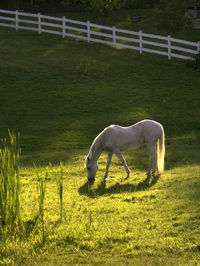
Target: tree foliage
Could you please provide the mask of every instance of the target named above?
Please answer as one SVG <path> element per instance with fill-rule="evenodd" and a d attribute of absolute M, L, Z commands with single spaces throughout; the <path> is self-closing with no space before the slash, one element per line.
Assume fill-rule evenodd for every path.
<path fill-rule="evenodd" d="M 187 0 L 160 0 L 160 2 L 154 10 L 157 23 L 157 28 L 163 30 L 168 34 L 171 34 L 172 36 L 176 36 L 185 25 L 188 19 L 189 18 L 185 15 L 186 9 L 191 3 L 193 1 Z"/>
<path fill-rule="evenodd" d="M 98 18 L 101 24 L 105 25 L 113 11 L 117 9 L 119 9 L 125 5 L 126 1 L 127 0 L 91 0 L 93 1 L 87 0 L 64 0 L 61 2 L 65 5 L 73 3 L 79 3 L 82 7 L 83 5 L 84 9 L 88 11 L 96 17 Z"/>

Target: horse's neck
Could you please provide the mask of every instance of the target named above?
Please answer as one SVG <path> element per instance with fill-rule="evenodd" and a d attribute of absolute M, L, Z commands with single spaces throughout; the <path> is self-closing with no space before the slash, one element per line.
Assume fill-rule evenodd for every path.
<path fill-rule="evenodd" d="M 90 149 L 89 155 L 88 156 L 91 160 L 95 161 L 99 161 L 98 160 L 102 152 L 101 144 L 101 140 L 100 138 L 96 138 L 93 143 Z"/>

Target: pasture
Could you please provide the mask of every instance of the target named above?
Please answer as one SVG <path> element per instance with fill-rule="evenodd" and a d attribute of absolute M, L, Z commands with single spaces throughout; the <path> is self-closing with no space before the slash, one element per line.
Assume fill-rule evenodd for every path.
<path fill-rule="evenodd" d="M 109 265 L 199 265 L 200 253 L 200 168 L 199 164 L 200 152 L 199 134 L 200 130 L 200 107 L 199 72 L 189 67 L 184 60 L 173 59 L 169 60 L 162 56 L 144 53 L 141 55 L 136 51 L 117 49 L 104 45 L 88 43 L 83 41 L 27 31 L 17 31 L 1 27 L 0 32 L 0 108 L 1 112 L 0 127 L 0 138 L 9 140 L 8 129 L 20 134 L 19 145 L 21 149 L 20 162 L 22 223 L 20 232 L 13 236 L 8 233 L 4 242 L 1 232 L 0 253 L 0 265 Z M 165 170 L 162 175 L 144 176 L 148 163 L 148 153 L 145 146 L 135 151 L 127 151 L 123 153 L 131 172 L 129 179 L 125 180 L 126 172 L 118 159 L 114 155 L 107 180 L 102 180 L 105 171 L 106 153 L 99 158 L 99 168 L 94 184 L 87 182 L 84 158 L 88 153 L 93 140 L 103 129 L 111 124 L 128 126 L 146 118 L 155 120 L 163 125 L 166 137 L 166 147 Z M 60 214 L 60 204 L 57 184 L 59 177 L 63 182 L 62 218 Z M 43 201 L 43 219 L 37 219 L 42 200 L 39 188 L 42 183 L 46 187 Z M 196 31 L 198 41 L 200 33 Z"/>

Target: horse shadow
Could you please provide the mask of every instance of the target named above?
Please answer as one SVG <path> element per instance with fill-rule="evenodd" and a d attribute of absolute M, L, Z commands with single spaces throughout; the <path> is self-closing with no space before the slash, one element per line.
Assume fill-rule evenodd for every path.
<path fill-rule="evenodd" d="M 101 196 L 107 194 L 114 194 L 126 192 L 132 193 L 130 192 L 142 191 L 147 189 L 155 185 L 158 181 L 160 177 L 160 173 L 155 175 L 147 175 L 145 179 L 137 184 L 125 183 L 127 184 L 120 184 L 118 181 L 115 185 L 108 187 L 106 187 L 106 180 L 102 180 L 102 181 L 96 188 L 94 185 L 94 181 L 87 181 L 84 185 L 79 188 L 79 194 L 84 195 L 85 195 L 92 198 L 92 197 Z"/>

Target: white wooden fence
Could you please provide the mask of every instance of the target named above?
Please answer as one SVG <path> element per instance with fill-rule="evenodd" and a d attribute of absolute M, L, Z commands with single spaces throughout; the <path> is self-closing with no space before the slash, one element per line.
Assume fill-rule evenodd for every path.
<path fill-rule="evenodd" d="M 0 26 L 14 27 L 17 30 L 21 29 L 37 31 L 40 35 L 43 32 L 60 35 L 64 38 L 65 36 L 85 40 L 89 42 L 96 42 L 111 45 L 114 47 L 120 47 L 130 49 L 137 50 L 141 53 L 146 52 L 154 53 L 168 56 L 168 60 L 173 57 L 184 59 L 193 59 L 193 56 L 200 51 L 200 41 L 196 42 L 191 42 L 173 38 L 169 35 L 168 37 L 156 35 L 148 34 L 141 31 L 137 32 L 133 31 L 116 28 L 115 26 L 111 27 L 104 26 L 91 23 L 88 21 L 84 22 L 68 19 L 64 17 L 55 17 L 39 14 L 41 13 L 36 14 L 26 13 L 17 11 L 0 10 Z"/>

